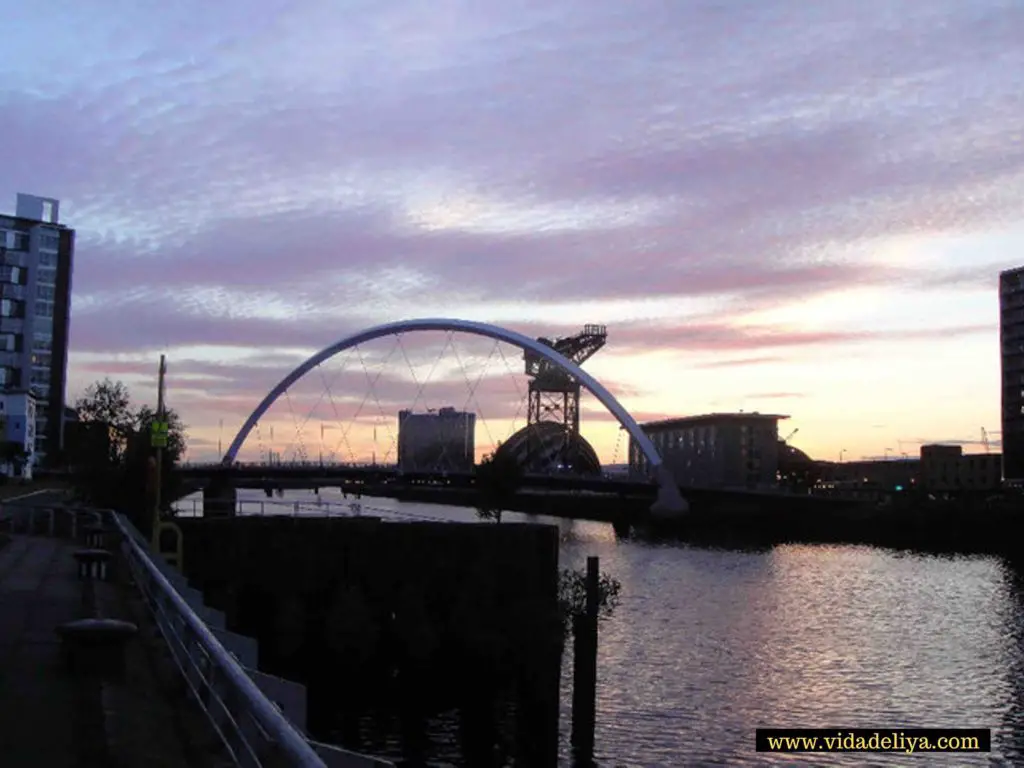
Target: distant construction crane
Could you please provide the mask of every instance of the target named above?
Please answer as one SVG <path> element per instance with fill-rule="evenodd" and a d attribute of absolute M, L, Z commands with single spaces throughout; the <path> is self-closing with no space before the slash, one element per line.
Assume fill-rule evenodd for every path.
<path fill-rule="evenodd" d="M 787 443 L 798 431 L 799 433 L 799 428 L 794 428 L 788 435 L 782 439 L 782 442 Z"/>

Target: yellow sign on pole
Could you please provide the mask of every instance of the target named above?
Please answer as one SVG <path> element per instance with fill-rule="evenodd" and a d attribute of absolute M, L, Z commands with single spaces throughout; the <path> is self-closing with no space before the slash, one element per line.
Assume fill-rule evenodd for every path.
<path fill-rule="evenodd" d="M 162 448 L 167 447 L 168 442 L 169 428 L 168 422 L 154 421 L 151 426 L 151 443 L 152 447 L 158 447 Z"/>

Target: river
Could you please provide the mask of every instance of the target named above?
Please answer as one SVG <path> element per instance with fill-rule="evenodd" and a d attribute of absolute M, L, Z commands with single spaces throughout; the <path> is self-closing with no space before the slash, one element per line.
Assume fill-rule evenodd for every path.
<path fill-rule="evenodd" d="M 955 765 L 1024 764 L 1024 577 L 1002 559 L 985 556 L 941 556 L 891 551 L 859 546 L 783 545 L 760 551 L 719 550 L 617 539 L 610 526 L 596 523 L 550 520 L 507 512 L 504 519 L 550 522 L 560 528 L 562 566 L 581 567 L 588 555 L 599 555 L 602 569 L 622 582 L 619 606 L 600 628 L 597 740 L 597 765 L 653 768 L 698 765 L 904 765 L 908 764 Z M 992 755 L 770 755 L 754 753 L 754 729 L 758 727 L 840 727 L 844 728 L 975 727 L 993 729 Z M 449 520 L 476 520 L 474 510 L 370 498 L 361 500 L 366 513 Z M 259 492 L 241 491 L 248 511 L 283 512 L 313 513 L 316 496 L 301 491 L 284 495 L 288 505 L 272 504 Z M 562 754 L 569 755 L 571 661 L 567 655 L 563 676 Z M 324 489 L 319 498 L 339 510 L 340 493 Z"/>

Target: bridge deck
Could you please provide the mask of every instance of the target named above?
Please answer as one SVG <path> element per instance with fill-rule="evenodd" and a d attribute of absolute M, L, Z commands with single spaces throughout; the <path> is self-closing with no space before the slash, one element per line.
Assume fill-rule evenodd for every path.
<path fill-rule="evenodd" d="M 115 583 L 96 583 L 93 614 L 71 553 L 81 547 L 73 542 L 49 538 L 0 534 L 0 752 L 2 765 L 68 767 L 112 764 L 178 768 L 227 764 L 196 745 L 209 742 L 201 722 L 187 700 L 172 698 L 150 655 L 153 643 L 141 611 L 132 610 L 122 589 Z M 126 683 L 120 684 L 89 682 L 71 677 L 62 667 L 56 626 L 91 614 L 131 620 L 144 630 L 127 655 Z"/>

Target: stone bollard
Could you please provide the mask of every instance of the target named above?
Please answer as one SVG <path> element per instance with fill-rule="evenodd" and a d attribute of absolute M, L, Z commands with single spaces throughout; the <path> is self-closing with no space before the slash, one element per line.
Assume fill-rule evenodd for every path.
<path fill-rule="evenodd" d="M 62 652 L 66 666 L 72 674 L 85 677 L 96 677 L 119 681 L 124 680 L 126 644 L 138 633 L 138 626 L 129 622 L 107 618 L 90 618 L 73 621 L 56 627 L 61 642 Z"/>
<path fill-rule="evenodd" d="M 86 580 L 93 579 L 106 582 L 110 570 L 108 566 L 112 558 L 112 553 L 103 549 L 83 549 L 75 551 L 73 555 L 79 566 L 79 578 Z"/>

